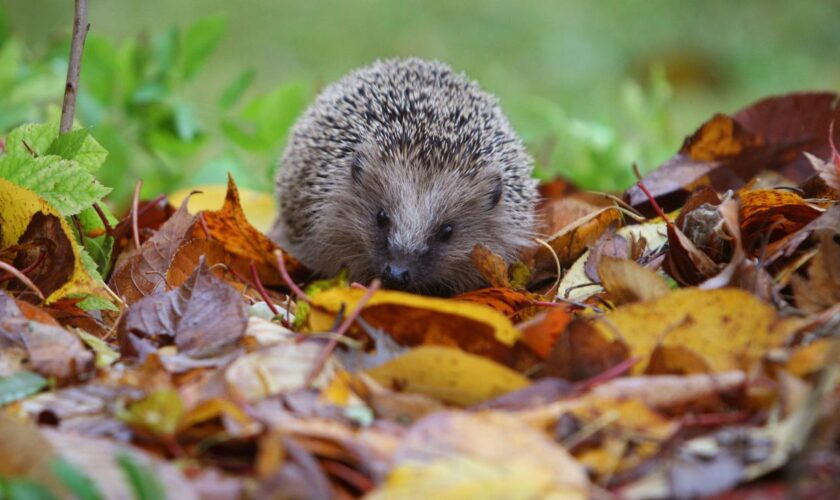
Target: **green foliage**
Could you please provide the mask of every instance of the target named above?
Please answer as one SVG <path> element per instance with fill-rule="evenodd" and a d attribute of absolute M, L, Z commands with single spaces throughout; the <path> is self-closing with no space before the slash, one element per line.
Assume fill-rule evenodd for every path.
<path fill-rule="evenodd" d="M 47 380 L 36 373 L 27 371 L 21 371 L 5 377 L 0 377 L 0 406 L 19 400 L 36 393 L 47 386 Z"/>
<path fill-rule="evenodd" d="M 65 460 L 61 459 L 57 459 L 52 464 L 52 471 L 64 484 L 77 500 L 99 500 L 104 497 L 96 485 L 92 480 L 76 467 Z"/>
<path fill-rule="evenodd" d="M 620 100 L 617 104 L 613 119 L 606 124 L 570 118 L 558 104 L 542 99 L 532 99 L 528 106 L 536 131 L 530 134 L 530 146 L 536 158 L 538 175 L 546 179 L 563 174 L 585 189 L 622 190 L 636 181 L 631 167 L 636 162 L 643 171 L 651 169 L 673 153 L 678 141 L 671 124 L 668 108 L 672 95 L 670 87 L 660 67 L 651 72 L 649 85 L 645 89 L 635 81 L 625 82 Z"/>
<path fill-rule="evenodd" d="M 164 488 L 157 476 L 147 467 L 140 464 L 135 460 L 133 456 L 127 453 L 122 453 L 117 456 L 118 462 L 134 493 L 134 498 L 138 500 L 158 500 L 167 498 Z"/>
<path fill-rule="evenodd" d="M 32 481 L 20 478 L 7 479 L 0 476 L 0 499 L 5 500 L 52 500 L 57 498 L 47 487 Z"/>

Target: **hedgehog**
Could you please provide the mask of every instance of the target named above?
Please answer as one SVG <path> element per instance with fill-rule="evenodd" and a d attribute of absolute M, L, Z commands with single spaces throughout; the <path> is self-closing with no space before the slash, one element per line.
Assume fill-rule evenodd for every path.
<path fill-rule="evenodd" d="M 345 267 L 352 281 L 367 283 L 378 277 L 385 287 L 429 295 L 449 296 L 487 285 L 471 261 L 471 253 L 477 243 L 485 246 L 508 262 L 516 261 L 521 250 L 532 242 L 537 183 L 532 177 L 533 161 L 493 96 L 479 88 L 478 84 L 440 62 L 413 58 L 382 60 L 352 72 L 324 89 L 293 126 L 275 179 L 280 211 L 269 235 L 304 264 L 322 276 L 334 276 Z"/>

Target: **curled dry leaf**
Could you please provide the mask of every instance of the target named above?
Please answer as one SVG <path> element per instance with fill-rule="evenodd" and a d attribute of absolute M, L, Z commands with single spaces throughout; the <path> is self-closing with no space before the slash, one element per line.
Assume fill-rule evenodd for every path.
<path fill-rule="evenodd" d="M 498 255 L 494 253 L 484 245 L 478 244 L 473 249 L 471 256 L 472 263 L 481 273 L 485 280 L 489 283 L 491 287 L 510 287 L 510 282 L 508 276 L 508 267 L 506 262 Z"/>
<path fill-rule="evenodd" d="M 641 266 L 632 260 L 617 258 L 603 254 L 597 268 L 601 280 L 601 284 L 608 293 L 611 300 L 618 305 L 655 300 L 669 293 L 670 289 L 667 283 L 655 272 Z"/>
<path fill-rule="evenodd" d="M 155 294 L 141 299 L 129 308 L 119 325 L 118 336 L 123 356 L 128 353 L 141 354 L 149 352 L 159 346 L 174 342 L 180 353 L 193 358 L 209 358 L 225 353 L 238 345 L 247 325 L 247 310 L 238 293 L 211 273 L 203 259 L 190 278 L 177 288 L 168 292 Z"/>
<path fill-rule="evenodd" d="M 166 280 L 166 273 L 174 256 L 195 223 L 195 217 L 189 214 L 186 209 L 186 205 L 182 204 L 173 216 L 169 218 L 153 236 L 144 242 L 141 246 L 125 256 L 117 263 L 110 279 L 109 284 L 116 293 L 124 298 L 128 304 L 132 304 L 144 297 L 165 290 Z"/>
<path fill-rule="evenodd" d="M 92 295 L 102 298 L 109 298 L 96 280 L 87 272 L 71 228 L 55 209 L 45 200 L 33 192 L 15 185 L 4 179 L 0 179 L 0 221 L 2 225 L 0 232 L 0 250 L 19 246 L 13 264 L 16 268 L 23 269 L 39 262 L 29 273 L 29 278 L 45 293 L 47 305 L 70 295 Z M 36 297 L 12 280 L 8 289 L 22 291 L 22 297 Z"/>
<path fill-rule="evenodd" d="M 676 155 L 642 179 L 644 184 L 667 211 L 678 207 L 688 193 L 700 185 L 710 185 L 719 191 L 738 188 L 763 169 L 776 169 L 795 182 L 801 182 L 814 172 L 809 163 L 801 153 L 807 151 L 826 159 L 831 153 L 828 140 L 831 121 L 840 121 L 840 109 L 837 105 L 837 94 L 829 92 L 816 93 L 795 93 L 763 99 L 730 116 L 717 114 L 690 136 Z M 625 197 L 633 207 L 652 212 L 646 196 L 636 185 L 625 191 Z M 840 129 L 835 129 L 835 137 L 840 133 Z"/>
<path fill-rule="evenodd" d="M 620 224 L 622 217 L 621 211 L 615 207 L 604 207 L 583 217 L 568 225 L 547 239 L 549 245 L 556 254 L 563 266 L 571 265 L 581 254 L 587 250 L 588 246 L 596 242 L 604 231 L 613 224 Z M 554 269 L 555 261 L 551 252 L 546 247 L 540 247 L 535 257 L 535 268 L 540 269 Z"/>
<path fill-rule="evenodd" d="M 744 244 L 753 249 L 754 255 L 764 250 L 763 245 L 798 231 L 822 214 L 822 210 L 809 204 L 797 194 L 789 191 L 773 189 L 739 191 L 741 229 Z"/>
<path fill-rule="evenodd" d="M 840 233 L 830 230 L 821 230 L 817 235 L 819 242 L 819 249 L 809 263 L 807 272 L 808 279 L 795 275 L 791 279 L 796 305 L 803 310 L 814 313 L 828 308 L 840 302 Z"/>
<path fill-rule="evenodd" d="M 492 361 L 452 348 L 440 346 L 419 346 L 400 356 L 377 367 L 367 370 L 365 373 L 384 386 L 430 396 L 445 403 L 466 406 L 472 405 L 526 386 L 530 382 L 524 376 Z"/>
<path fill-rule="evenodd" d="M 284 281 L 276 268 L 274 251 L 280 247 L 250 224 L 240 204 L 239 193 L 232 177 L 229 176 L 227 191 L 224 204 L 220 210 L 201 212 L 209 234 L 205 234 L 204 226 L 198 225 L 193 228 L 192 236 L 198 238 L 211 238 L 222 244 L 227 252 L 243 260 L 246 264 L 251 261 L 255 261 L 261 281 L 267 285 L 283 285 Z M 292 278 L 296 280 L 305 277 L 310 273 L 296 260 L 284 251 L 284 263 Z"/>

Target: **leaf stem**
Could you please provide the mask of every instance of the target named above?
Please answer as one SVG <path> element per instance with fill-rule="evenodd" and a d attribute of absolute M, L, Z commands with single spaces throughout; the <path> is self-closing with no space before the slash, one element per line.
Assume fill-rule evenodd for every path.
<path fill-rule="evenodd" d="M 11 265 L 4 262 L 0 259 L 0 269 L 4 270 L 9 273 L 20 281 L 34 292 L 42 302 L 46 299 L 40 289 L 24 274 L 19 270 Z"/>
<path fill-rule="evenodd" d="M 73 29 L 68 67 L 60 123 L 59 133 L 64 134 L 71 130 L 74 117 L 80 76 L 82 55 L 86 37 L 89 30 L 87 0 L 75 0 L 75 7 Z"/>
<path fill-rule="evenodd" d="M 381 284 L 378 279 L 374 279 L 368 288 L 366 292 L 359 301 L 354 309 L 344 320 L 335 333 L 335 335 L 325 347 L 321 353 L 305 382 L 304 387 L 309 387 L 322 370 L 327 360 L 339 341 L 358 317 L 365 306 L 376 291 L 380 288 Z"/>
<path fill-rule="evenodd" d="M 138 211 L 140 191 L 142 184 L 142 180 L 138 180 L 136 184 L 132 201 L 131 219 L 132 223 L 132 231 L 135 248 L 139 249 L 141 245 L 140 241 L 138 221 Z"/>
<path fill-rule="evenodd" d="M 280 316 L 280 313 L 275 306 L 272 300 L 271 300 L 258 275 L 255 262 L 251 260 L 249 265 L 251 273 L 253 283 L 258 292 L 265 302 L 272 313 L 275 317 Z"/>
<path fill-rule="evenodd" d="M 278 249 L 274 251 L 274 252 L 279 270 L 283 279 L 292 292 L 301 300 L 307 302 L 311 302 L 308 296 L 303 292 L 293 280 L 287 271 L 283 257 L 282 250 Z"/>

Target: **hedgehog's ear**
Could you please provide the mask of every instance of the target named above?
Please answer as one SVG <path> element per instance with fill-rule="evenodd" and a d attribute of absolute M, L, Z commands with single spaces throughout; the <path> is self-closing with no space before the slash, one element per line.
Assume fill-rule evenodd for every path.
<path fill-rule="evenodd" d="M 502 197 L 503 191 L 503 183 L 502 178 L 499 174 L 493 178 L 493 186 L 491 191 L 489 195 L 489 203 L 488 210 L 494 208 L 500 201 Z"/>

